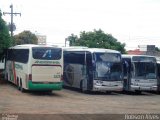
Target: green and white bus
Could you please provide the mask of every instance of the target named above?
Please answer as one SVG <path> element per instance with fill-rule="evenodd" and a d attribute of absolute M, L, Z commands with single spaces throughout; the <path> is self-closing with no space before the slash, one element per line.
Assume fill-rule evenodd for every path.
<path fill-rule="evenodd" d="M 7 50 L 6 57 L 5 76 L 6 79 L 11 82 L 18 86 L 18 89 L 22 91 L 26 90 L 41 91 L 45 91 L 60 90 L 62 89 L 62 85 L 63 65 L 63 55 L 62 48 L 45 45 L 36 45 L 29 44 L 25 45 L 19 45 L 12 47 Z"/>
<path fill-rule="evenodd" d="M 121 53 L 117 51 L 108 49 L 91 48 L 81 47 L 70 47 L 68 48 L 63 48 L 64 56 L 64 86 L 66 86 L 76 88 L 80 88 L 83 92 L 90 91 L 100 91 L 104 92 L 113 91 L 122 91 L 123 89 L 123 68 L 122 64 Z"/>

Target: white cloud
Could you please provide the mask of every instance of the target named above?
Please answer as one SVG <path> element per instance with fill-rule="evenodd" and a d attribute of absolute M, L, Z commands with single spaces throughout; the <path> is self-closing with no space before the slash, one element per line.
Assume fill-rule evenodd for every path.
<path fill-rule="evenodd" d="M 82 31 L 90 31 L 94 29 L 102 29 L 104 32 L 112 34 L 115 37 L 121 42 L 126 44 L 128 49 L 132 49 L 136 47 L 140 44 L 153 44 L 157 45 L 160 40 L 160 15 L 159 17 L 160 11 L 160 1 L 156 0 L 40 0 L 42 1 L 34 0 L 0 0 L 0 7 L 2 11 L 10 11 L 9 4 L 13 3 L 15 12 L 22 12 L 22 17 L 14 17 L 14 20 L 17 26 L 17 32 L 25 30 L 30 30 L 33 32 L 37 31 L 37 32 L 47 36 L 47 42 L 49 43 L 53 42 L 54 43 L 64 43 L 65 38 L 72 33 L 78 35 Z M 9 22 L 11 17 L 6 16 L 3 18 Z"/>

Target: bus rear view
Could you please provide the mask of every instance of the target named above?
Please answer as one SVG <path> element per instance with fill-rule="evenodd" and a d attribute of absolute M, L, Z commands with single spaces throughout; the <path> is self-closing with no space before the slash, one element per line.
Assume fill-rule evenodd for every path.
<path fill-rule="evenodd" d="M 62 77 L 63 65 L 62 67 L 59 60 L 61 59 L 62 55 L 61 56 L 62 51 L 61 48 L 43 47 L 33 47 L 32 49 L 33 63 L 31 69 L 32 74 L 31 81 L 29 83 L 29 87 L 34 90 L 39 89 L 58 90 L 62 88 L 61 77 Z"/>

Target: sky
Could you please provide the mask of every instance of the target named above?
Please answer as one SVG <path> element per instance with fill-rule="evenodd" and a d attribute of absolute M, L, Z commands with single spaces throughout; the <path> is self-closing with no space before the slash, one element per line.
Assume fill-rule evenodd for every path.
<path fill-rule="evenodd" d="M 155 45 L 160 48 L 160 0 L 0 0 L 0 6 L 1 12 L 10 12 L 10 5 L 13 4 L 14 12 L 19 12 L 23 15 L 14 16 L 14 22 L 16 26 L 16 31 L 14 31 L 14 34 L 17 34 L 25 30 L 29 30 L 35 34 L 46 35 L 48 44 L 57 44 L 63 46 L 65 42 L 65 38 L 66 38 L 72 34 L 79 35 L 81 31 L 92 31 L 95 29 L 102 29 L 105 33 L 110 34 L 114 37 L 120 42 L 126 44 L 126 50 L 132 50 L 138 48 L 138 45 Z M 10 21 L 10 15 L 6 15 L 2 17 L 8 24 Z"/>

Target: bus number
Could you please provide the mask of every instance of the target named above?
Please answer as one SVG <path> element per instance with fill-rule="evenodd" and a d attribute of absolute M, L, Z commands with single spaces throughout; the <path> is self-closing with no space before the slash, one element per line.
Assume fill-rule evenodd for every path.
<path fill-rule="evenodd" d="M 62 76 L 60 75 L 54 75 L 54 78 L 60 78 Z"/>

